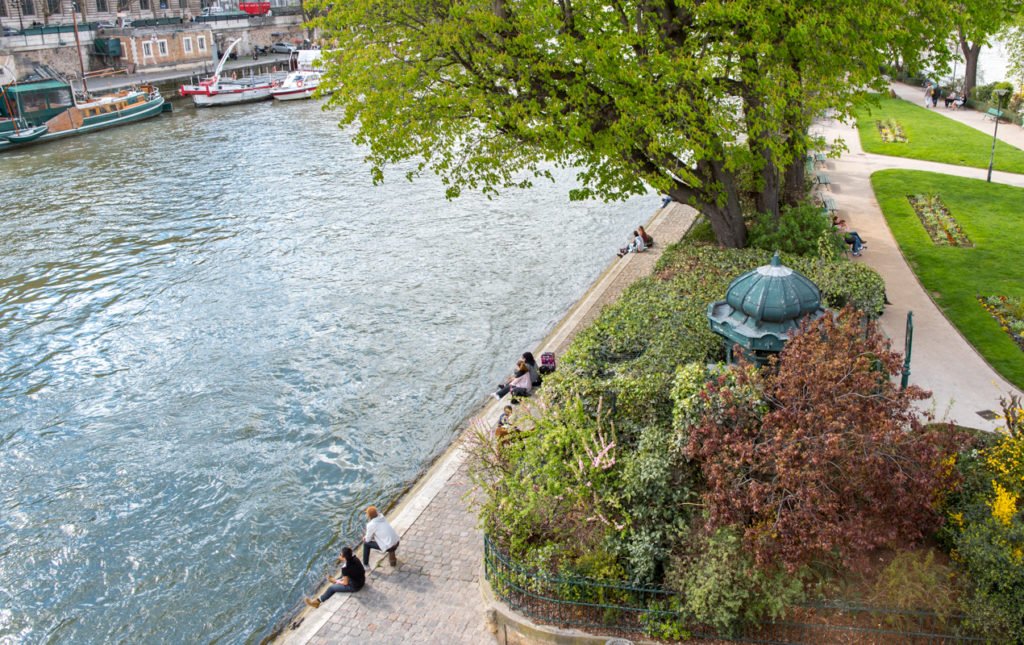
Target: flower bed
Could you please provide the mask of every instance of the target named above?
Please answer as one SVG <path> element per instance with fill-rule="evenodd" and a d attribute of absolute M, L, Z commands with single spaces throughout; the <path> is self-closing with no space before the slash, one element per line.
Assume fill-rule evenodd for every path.
<path fill-rule="evenodd" d="M 979 303 L 996 319 L 1003 331 L 1008 333 L 1017 345 L 1024 351 L 1024 300 L 1003 295 L 997 296 L 978 296 Z"/>
<path fill-rule="evenodd" d="M 961 247 L 972 247 L 973 245 L 941 199 L 938 194 L 919 194 L 906 196 L 908 200 L 934 244 Z"/>
<path fill-rule="evenodd" d="M 876 120 L 876 124 L 881 138 L 884 143 L 907 143 L 908 140 L 899 122 L 892 118 L 883 120 Z"/>

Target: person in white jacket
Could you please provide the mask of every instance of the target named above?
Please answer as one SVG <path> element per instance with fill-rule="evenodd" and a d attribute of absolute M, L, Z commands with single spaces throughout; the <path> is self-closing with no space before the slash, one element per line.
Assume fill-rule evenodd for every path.
<path fill-rule="evenodd" d="M 363 556 L 362 561 L 368 565 L 369 561 L 369 551 L 373 549 L 387 553 L 390 566 L 397 566 L 396 552 L 399 545 L 399 536 L 383 515 L 379 514 L 377 508 L 371 505 L 366 510 L 368 521 L 363 541 Z"/>

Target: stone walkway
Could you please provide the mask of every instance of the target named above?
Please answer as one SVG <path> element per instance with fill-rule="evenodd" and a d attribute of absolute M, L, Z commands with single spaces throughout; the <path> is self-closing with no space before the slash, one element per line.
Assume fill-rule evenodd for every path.
<path fill-rule="evenodd" d="M 322 645 L 338 643 L 382 644 L 415 643 L 455 643 L 476 644 L 496 641 L 487 628 L 479 581 L 482 558 L 482 535 L 464 497 L 470 489 L 465 465 L 467 440 L 472 428 L 464 433 L 388 516 L 401 537 L 398 568 L 391 568 L 375 551 L 371 558 L 366 588 L 355 594 L 336 594 L 316 610 L 304 610 L 292 623 L 299 623 L 295 629 L 287 629 L 277 640 L 284 643 Z M 675 204 L 659 210 L 645 228 L 655 238 L 656 246 L 646 253 L 632 254 L 612 262 L 591 288 L 544 341 L 538 351 L 564 351 L 577 331 L 589 324 L 605 305 L 615 300 L 634 281 L 649 274 L 667 244 L 682 238 L 697 214 L 690 208 Z M 489 402 L 480 415 L 487 427 L 493 426 L 501 409 L 498 402 Z"/>
<path fill-rule="evenodd" d="M 937 418 L 958 421 L 964 425 L 991 430 L 999 426 L 995 421 L 979 416 L 978 412 L 999 411 L 999 397 L 1017 390 L 991 368 L 946 318 L 923 289 L 905 260 L 885 220 L 870 184 L 870 176 L 880 170 L 892 168 L 929 171 L 984 180 L 987 170 L 864 153 L 856 129 L 835 121 L 824 121 L 814 127 L 830 141 L 843 140 L 849 149 L 841 158 L 827 161 L 827 171 L 831 180 L 830 193 L 838 207 L 838 215 L 863 237 L 869 246 L 857 261 L 862 261 L 878 271 L 885 280 L 888 299 L 894 304 L 887 306 L 881 320 L 882 328 L 899 351 L 903 350 L 907 311 L 914 311 L 914 339 L 910 381 L 933 392 L 932 405 Z M 992 181 L 1024 187 L 1024 175 L 994 172 Z"/>

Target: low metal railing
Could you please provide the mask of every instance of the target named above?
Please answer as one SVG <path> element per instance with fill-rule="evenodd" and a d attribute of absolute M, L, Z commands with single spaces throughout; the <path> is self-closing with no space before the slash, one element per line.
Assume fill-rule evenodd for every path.
<path fill-rule="evenodd" d="M 705 626 L 688 623 L 681 609 L 681 598 L 677 593 L 657 587 L 640 587 L 624 582 L 610 582 L 578 577 L 550 575 L 516 562 L 485 536 L 484 551 L 485 576 L 496 597 L 515 611 L 538 623 L 589 630 L 608 636 L 666 638 L 670 640 L 685 638 L 705 638 L 765 643 L 904 643 L 911 644 L 985 641 L 963 632 L 959 616 L 940 616 L 934 612 L 900 610 L 845 603 L 807 603 L 791 608 L 784 620 L 755 624 L 734 635 L 719 634 Z"/>

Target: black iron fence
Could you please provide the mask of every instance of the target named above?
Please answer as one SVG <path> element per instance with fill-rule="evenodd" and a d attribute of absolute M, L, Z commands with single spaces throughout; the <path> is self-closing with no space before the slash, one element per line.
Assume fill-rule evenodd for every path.
<path fill-rule="evenodd" d="M 900 610 L 845 603 L 807 603 L 790 609 L 785 620 L 766 622 L 750 626 L 737 634 L 720 634 L 705 626 L 689 623 L 681 609 L 681 599 L 678 594 L 661 588 L 640 587 L 624 582 L 599 581 L 587 578 L 549 575 L 516 562 L 485 536 L 484 553 L 485 575 L 495 595 L 512 609 L 538 623 L 589 630 L 609 636 L 659 638 L 670 640 L 697 638 L 767 643 L 889 643 L 912 644 L 985 641 L 963 632 L 958 615 L 941 616 L 933 612 Z"/>

